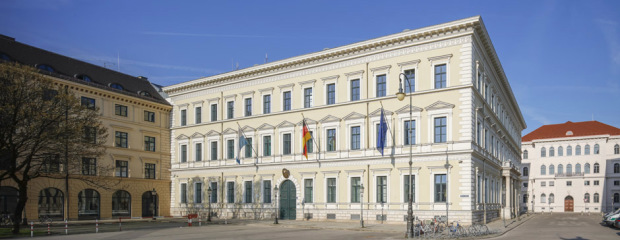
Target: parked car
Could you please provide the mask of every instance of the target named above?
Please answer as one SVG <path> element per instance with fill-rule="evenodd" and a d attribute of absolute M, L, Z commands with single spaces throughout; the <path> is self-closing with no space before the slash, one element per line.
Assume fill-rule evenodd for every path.
<path fill-rule="evenodd" d="M 604 221 L 604 223 L 608 226 L 613 226 L 615 224 L 616 220 L 620 219 L 620 213 L 616 213 L 618 214 L 614 214 L 607 216 L 607 217 Z"/>
<path fill-rule="evenodd" d="M 620 218 L 617 218 L 614 223 L 614 227 L 619 228 L 620 228 Z"/>

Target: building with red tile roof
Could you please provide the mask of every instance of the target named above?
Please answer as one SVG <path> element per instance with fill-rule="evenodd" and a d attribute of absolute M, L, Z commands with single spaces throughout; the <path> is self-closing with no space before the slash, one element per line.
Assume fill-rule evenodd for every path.
<path fill-rule="evenodd" d="M 620 135 L 620 129 L 597 121 L 574 122 L 568 121 L 566 123 L 558 124 L 544 125 L 521 138 L 523 142 L 529 142 L 534 140 L 559 138 L 588 136 L 607 135 L 613 136 Z"/>

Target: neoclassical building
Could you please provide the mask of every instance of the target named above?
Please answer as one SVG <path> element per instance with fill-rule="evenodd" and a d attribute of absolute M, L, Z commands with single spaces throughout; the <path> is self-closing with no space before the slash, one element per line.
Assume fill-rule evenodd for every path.
<path fill-rule="evenodd" d="M 423 219 L 449 214 L 449 219 L 470 222 L 488 220 L 502 217 L 502 208 L 506 217 L 517 216 L 520 190 L 521 134 L 526 124 L 481 18 L 477 16 L 414 30 L 409 30 L 378 38 L 164 87 L 173 106 L 171 141 L 171 213 L 176 216 L 210 208 L 219 218 L 271 218 L 277 205 L 282 219 L 345 220 L 360 220 L 362 207 L 365 221 L 385 220 L 405 223 L 409 183 L 412 178 L 414 214 Z M 383 156 L 377 149 L 377 135 L 383 107 L 388 127 L 387 142 Z M 313 138 L 308 143 L 308 158 L 303 157 L 302 128 L 304 117 Z M 402 74 L 409 80 L 402 87 L 407 94 L 403 102 L 396 99 Z M 248 146 L 239 145 L 240 136 L 248 140 Z M 411 177 L 408 163 L 411 155 L 413 161 Z"/>
<path fill-rule="evenodd" d="M 53 177 L 40 177 L 31 181 L 28 187 L 28 200 L 24 213 L 26 219 L 37 219 L 41 216 L 46 215 L 58 219 L 89 219 L 124 218 L 153 216 L 153 210 L 156 216 L 169 216 L 170 169 L 170 114 L 172 107 L 158 92 L 145 77 L 134 77 L 18 42 L 13 38 L 0 35 L 0 61 L 16 62 L 36 68 L 39 73 L 51 79 L 57 86 L 65 87 L 77 97 L 84 106 L 100 112 L 100 120 L 108 130 L 105 154 L 99 158 L 83 157 L 81 163 L 81 172 L 71 173 L 82 176 L 69 178 L 68 185 L 62 177 L 54 176 L 56 174 L 64 176 L 63 161 L 52 161 L 49 172 Z M 10 212 L 17 202 L 17 190 L 11 181 L 5 180 L 0 188 L 0 212 Z M 87 182 L 109 183 L 95 186 Z M 102 169 L 113 169 L 103 174 Z"/>
<path fill-rule="evenodd" d="M 560 124 L 545 125 L 522 137 L 523 161 L 521 166 L 522 170 L 523 210 L 538 212 L 607 212 L 620 207 L 620 129 L 597 121 L 575 122 L 568 122 Z"/>

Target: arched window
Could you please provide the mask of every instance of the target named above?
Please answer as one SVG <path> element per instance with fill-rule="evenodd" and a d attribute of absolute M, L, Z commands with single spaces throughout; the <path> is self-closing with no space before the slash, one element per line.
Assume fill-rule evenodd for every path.
<path fill-rule="evenodd" d="M 45 64 L 38 64 L 37 63 L 36 68 L 46 71 L 53 73 L 54 72 L 55 72 L 54 68 L 49 65 Z"/>
<path fill-rule="evenodd" d="M 145 91 L 139 91 L 139 95 L 149 97 L 151 97 L 151 94 L 149 92 Z"/>
<path fill-rule="evenodd" d="M 558 148 L 558 156 L 563 156 L 563 147 L 561 146 L 559 147 Z"/>
<path fill-rule="evenodd" d="M 549 196 L 549 201 L 550 205 L 552 203 L 554 203 L 554 195 L 552 192 Z"/>
<path fill-rule="evenodd" d="M 595 203 L 599 203 L 599 194 L 597 193 L 595 193 L 593 197 L 594 198 L 593 201 Z"/>
<path fill-rule="evenodd" d="M 550 147 L 549 152 L 549 157 L 554 157 L 555 153 L 554 147 Z"/>
<path fill-rule="evenodd" d="M 566 152 L 567 152 L 567 156 L 572 156 L 572 146 L 568 146 Z"/>
<path fill-rule="evenodd" d="M 540 200 L 541 198 L 540 202 L 542 203 L 546 203 L 546 194 L 542 193 L 544 194 L 542 194 Z"/>
<path fill-rule="evenodd" d="M 599 144 L 595 144 L 594 147 L 594 154 L 599 154 L 599 149 L 600 151 L 599 147 Z"/>
<path fill-rule="evenodd" d="M 82 74 L 77 74 L 76 73 L 75 78 L 82 80 L 86 82 L 92 82 L 92 80 L 88 75 Z"/>
<path fill-rule="evenodd" d="M 613 169 L 614 173 L 620 173 L 620 163 L 615 163 Z"/>
<path fill-rule="evenodd" d="M 586 146 L 585 144 L 584 151 L 584 155 L 589 155 L 590 153 L 590 146 L 588 143 Z"/>
<path fill-rule="evenodd" d="M 523 153 L 523 159 L 528 159 L 528 152 L 526 149 Z"/>
<path fill-rule="evenodd" d="M 0 187 L 0 213 L 7 213 L 11 216 L 13 216 L 13 211 L 17 206 L 19 193 L 17 189 L 13 187 L 9 187 L 4 186 Z"/>
<path fill-rule="evenodd" d="M 48 216 L 52 218 L 63 219 L 64 217 L 64 195 L 62 191 L 56 188 L 47 188 L 40 191 L 39 195 L 38 206 L 38 216 Z"/>
<path fill-rule="evenodd" d="M 596 163 L 595 162 L 594 167 L 593 173 L 599 173 L 600 172 L 600 168 L 598 163 Z"/>
<path fill-rule="evenodd" d="M 615 203 L 619 203 L 620 201 L 620 194 L 618 193 L 614 193 L 613 198 L 613 202 Z"/>
<path fill-rule="evenodd" d="M 590 164 L 588 163 L 586 163 L 584 168 L 584 172 L 585 174 L 589 174 L 590 172 Z"/>
<path fill-rule="evenodd" d="M 576 146 L 575 155 L 581 155 L 581 146 L 579 145 Z"/>
<path fill-rule="evenodd" d="M 541 149 L 541 157 L 546 157 L 546 148 L 544 147 L 542 148 Z"/>
<path fill-rule="evenodd" d="M 118 190 L 113 194 L 112 199 L 112 215 L 115 216 L 131 216 L 131 198 L 130 194 L 126 191 L 122 190 Z"/>
<path fill-rule="evenodd" d="M 620 154 L 620 145 L 616 144 L 614 147 L 614 154 Z"/>
<path fill-rule="evenodd" d="M 109 86 L 116 89 L 120 90 L 124 90 L 124 87 L 121 85 L 117 83 L 110 83 Z"/>
<path fill-rule="evenodd" d="M 579 163 L 575 165 L 575 173 L 580 174 L 581 172 L 581 163 L 580 165 Z"/>
<path fill-rule="evenodd" d="M 523 176 L 529 176 L 529 172 L 528 167 L 524 167 L 523 170 Z"/>
<path fill-rule="evenodd" d="M 552 163 L 549 167 L 549 173 L 550 175 L 554 175 L 555 173 L 555 168 L 553 164 Z"/>
<path fill-rule="evenodd" d="M 557 173 L 559 174 L 563 174 L 564 173 L 563 170 L 563 165 L 561 164 L 558 165 L 558 169 Z"/>
<path fill-rule="evenodd" d="M 100 201 L 100 197 L 99 193 L 95 190 L 91 189 L 86 189 L 79 192 L 78 197 L 78 219 L 99 219 Z"/>
<path fill-rule="evenodd" d="M 566 171 L 567 174 L 571 174 L 572 172 L 572 165 L 571 164 L 567 164 Z"/>
<path fill-rule="evenodd" d="M 587 192 L 584 196 L 584 201 L 585 203 L 589 203 L 590 201 L 590 194 L 588 193 Z"/>
<path fill-rule="evenodd" d="M 542 175 L 546 175 L 546 166 L 544 165 L 542 165 L 540 170 L 540 174 Z"/>

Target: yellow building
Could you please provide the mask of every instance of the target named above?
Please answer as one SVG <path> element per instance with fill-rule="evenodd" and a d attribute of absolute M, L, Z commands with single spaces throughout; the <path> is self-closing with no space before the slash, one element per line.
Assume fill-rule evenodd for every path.
<path fill-rule="evenodd" d="M 412 156 L 413 214 L 421 219 L 449 215 L 449 220 L 482 221 L 484 212 L 489 220 L 500 217 L 502 207 L 509 217 L 516 214 L 519 170 L 513 166 L 520 163 L 521 131 L 527 127 L 481 18 L 474 17 L 399 33 L 174 85 L 163 88 L 173 106 L 171 150 L 171 172 L 172 176 L 171 213 L 176 216 L 211 208 L 218 218 L 272 218 L 276 204 L 282 219 L 359 220 L 363 204 L 363 219 L 372 221 L 384 219 L 391 222 L 405 222 L 408 206 L 409 160 Z M 377 149 L 378 127 L 383 106 L 389 130 L 384 156 Z M 307 160 L 302 154 L 302 124 L 304 117 L 313 136 Z M 248 139 L 249 145 L 240 150 L 240 163 L 236 162 L 240 136 Z M 408 94 L 403 101 L 396 100 L 395 94 L 402 86 Z M 412 83 L 398 86 L 405 75 Z"/>
<path fill-rule="evenodd" d="M 17 42 L 12 38 L 0 35 L 0 54 L 3 60 L 16 62 L 38 68 L 39 72 L 49 77 L 59 86 L 65 86 L 79 98 L 83 105 L 99 109 L 102 123 L 109 130 L 105 154 L 99 158 L 82 158 L 82 174 L 92 181 L 107 184 L 96 184 L 101 186 L 94 186 L 76 178 L 70 178 L 67 184 L 63 178 L 59 179 L 40 177 L 31 181 L 28 187 L 28 200 L 24 214 L 29 219 L 36 219 L 45 215 L 59 219 L 95 219 L 141 217 L 151 217 L 155 209 L 155 216 L 168 216 L 170 208 L 169 202 L 170 184 L 170 112 L 172 108 L 153 85 L 145 77 L 134 77 Z M 17 192 L 10 181 L 3 181 L 0 196 L 2 197 L 1 212 L 9 212 L 17 198 Z M 62 175 L 62 163 L 54 168 Z M 114 169 L 113 172 L 102 173 L 102 169 Z M 102 185 L 112 189 L 100 188 Z"/>

